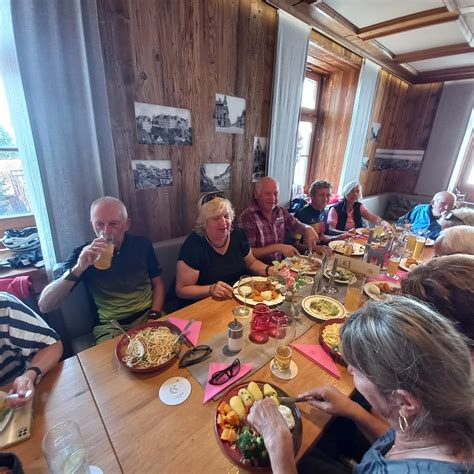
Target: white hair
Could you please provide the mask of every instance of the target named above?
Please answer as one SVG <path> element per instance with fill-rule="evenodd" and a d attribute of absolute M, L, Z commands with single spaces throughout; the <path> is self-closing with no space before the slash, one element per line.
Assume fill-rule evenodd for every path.
<path fill-rule="evenodd" d="M 437 256 L 456 254 L 467 254 L 474 255 L 474 227 L 466 225 L 460 225 L 443 230 L 435 242 L 435 252 Z"/>
<path fill-rule="evenodd" d="M 202 236 L 205 235 L 206 222 L 208 218 L 218 215 L 229 214 L 229 218 L 232 222 L 235 216 L 234 210 L 230 201 L 226 198 L 216 197 L 202 205 L 202 199 L 206 196 L 203 196 L 198 202 L 198 215 L 196 221 L 194 225 L 194 230 L 197 234 Z"/>
<path fill-rule="evenodd" d="M 128 219 L 128 213 L 127 209 L 125 205 L 122 201 L 117 198 L 110 196 L 104 196 L 97 199 L 93 202 L 91 206 L 90 211 L 91 217 L 93 212 L 93 211 L 98 205 L 109 203 L 117 205 L 121 209 L 123 216 L 124 220 Z"/>
<path fill-rule="evenodd" d="M 357 181 L 349 181 L 342 189 L 342 194 L 344 197 L 345 198 L 354 188 L 359 187 L 360 191 L 360 195 L 359 199 L 361 199 L 363 198 L 362 193 L 362 188 L 361 184 Z"/>

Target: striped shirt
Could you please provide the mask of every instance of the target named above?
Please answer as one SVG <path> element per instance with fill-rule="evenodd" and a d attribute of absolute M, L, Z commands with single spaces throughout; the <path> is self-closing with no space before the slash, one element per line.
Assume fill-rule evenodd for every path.
<path fill-rule="evenodd" d="M 53 344 L 59 340 L 59 336 L 44 322 L 44 320 L 14 296 L 0 291 L 0 386 L 8 383 L 21 374 L 34 356 L 39 350 Z"/>

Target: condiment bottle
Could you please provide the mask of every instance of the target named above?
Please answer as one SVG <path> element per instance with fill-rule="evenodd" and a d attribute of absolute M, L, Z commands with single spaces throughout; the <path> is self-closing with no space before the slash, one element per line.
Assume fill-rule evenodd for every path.
<path fill-rule="evenodd" d="M 243 337 L 243 326 L 236 318 L 232 321 L 228 324 L 228 350 L 231 352 L 237 353 L 241 351 L 242 347 Z"/>

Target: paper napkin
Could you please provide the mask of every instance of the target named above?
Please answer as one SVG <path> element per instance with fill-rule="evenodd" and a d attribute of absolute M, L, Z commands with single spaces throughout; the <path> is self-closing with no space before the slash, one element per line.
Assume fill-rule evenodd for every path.
<path fill-rule="evenodd" d="M 319 345 L 297 344 L 291 344 L 292 347 L 307 357 L 336 378 L 340 378 L 340 372 L 334 361 L 328 353 Z"/>
<path fill-rule="evenodd" d="M 253 366 L 250 362 L 245 364 L 241 364 L 240 371 L 237 376 L 233 377 L 228 381 L 221 385 L 212 385 L 208 382 L 206 385 L 203 403 L 204 404 L 206 403 L 216 395 L 246 375 L 252 370 Z M 231 364 L 227 363 L 212 363 L 212 361 L 209 365 L 208 376 L 208 380 L 210 379 L 213 374 L 219 370 L 223 370 Z"/>
<path fill-rule="evenodd" d="M 192 325 L 187 329 L 184 335 L 193 346 L 196 346 L 200 332 L 201 327 L 202 323 L 201 321 L 194 321 Z M 173 317 L 169 317 L 168 321 L 173 324 L 177 327 L 182 331 L 185 327 L 189 320 Z"/>

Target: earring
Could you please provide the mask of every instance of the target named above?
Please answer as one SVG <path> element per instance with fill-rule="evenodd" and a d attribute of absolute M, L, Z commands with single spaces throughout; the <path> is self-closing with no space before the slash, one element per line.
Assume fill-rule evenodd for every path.
<path fill-rule="evenodd" d="M 405 433 L 407 430 L 409 426 L 409 425 L 408 421 L 406 417 L 402 415 L 399 415 L 399 420 L 398 418 L 399 425 L 401 432 Z"/>

